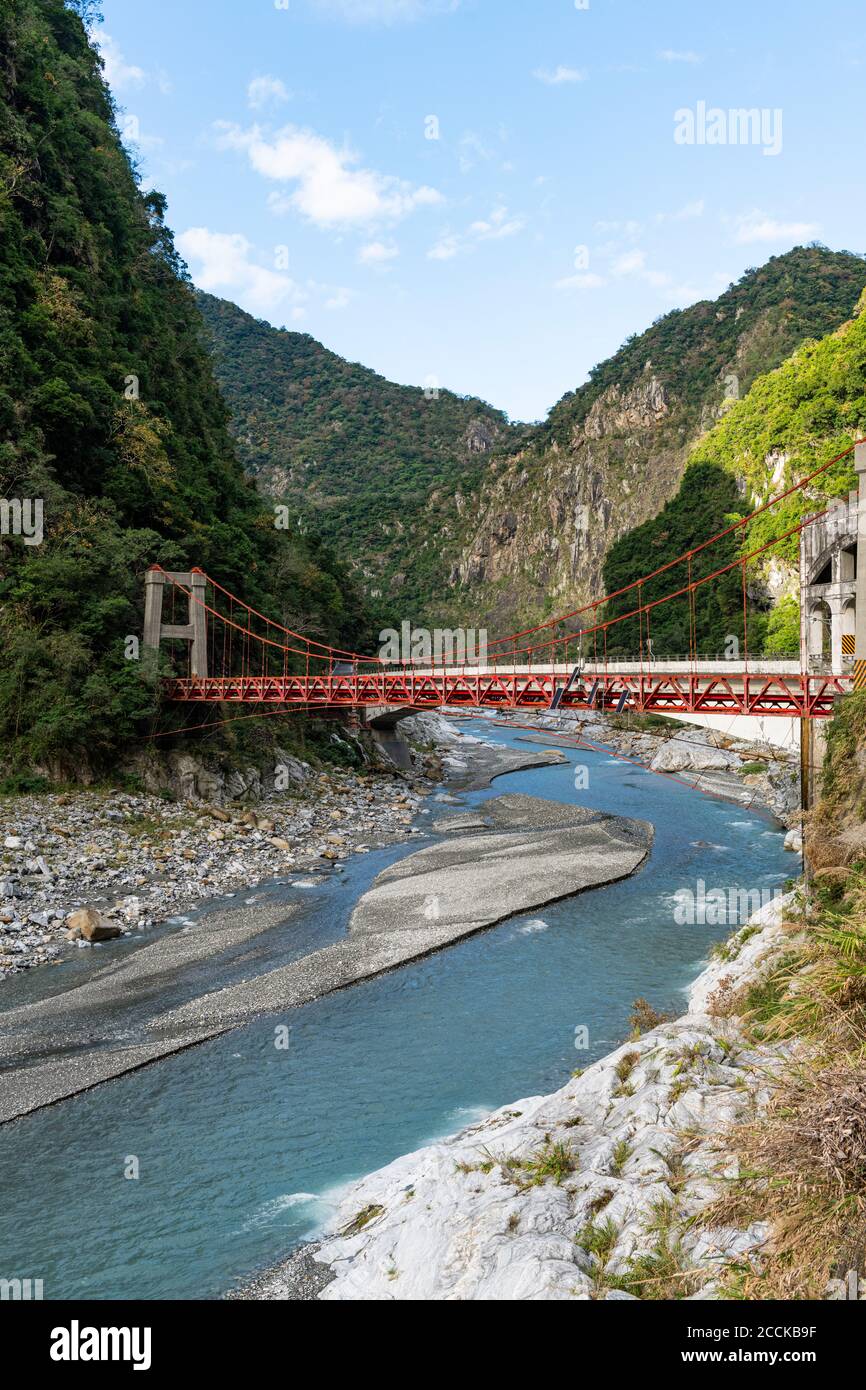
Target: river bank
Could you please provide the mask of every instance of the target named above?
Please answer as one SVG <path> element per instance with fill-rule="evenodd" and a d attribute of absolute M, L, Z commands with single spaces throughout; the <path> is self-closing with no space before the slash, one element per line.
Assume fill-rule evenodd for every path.
<path fill-rule="evenodd" d="M 95 944 L 110 955 L 112 939 L 152 937 L 156 929 L 213 899 L 227 899 L 262 883 L 292 876 L 338 872 L 350 857 L 423 836 L 426 799 L 435 797 L 442 777 L 456 790 L 485 785 L 487 780 L 551 760 L 544 754 L 487 748 L 436 715 L 422 715 L 405 722 L 413 747 L 413 768 L 407 772 L 382 762 L 361 772 L 344 769 L 317 769 L 284 753 L 278 758 L 282 789 L 268 792 L 254 803 L 190 799 L 176 802 L 157 795 L 133 794 L 116 789 L 21 795 L 0 799 L 0 981 L 42 965 L 54 965 Z M 104 925 L 101 942 L 91 943 L 69 922 L 70 916 L 87 907 L 95 911 Z"/>
<path fill-rule="evenodd" d="M 555 712 L 501 711 L 490 717 L 510 728 L 525 727 L 527 741 L 544 741 L 545 733 L 577 746 L 581 743 L 607 748 L 656 772 L 684 780 L 697 791 L 725 798 L 743 807 L 767 810 L 789 830 L 800 826 L 799 757 L 774 745 L 741 739 L 733 735 L 658 717 L 598 715 L 565 711 Z M 792 836 L 791 845 L 794 849 L 797 836 Z"/>
<path fill-rule="evenodd" d="M 313 785 L 317 806 L 294 809 L 304 828 L 297 840 L 312 853 L 293 853 L 285 840 L 275 848 L 292 856 L 291 873 L 306 869 L 305 877 L 271 879 L 275 900 L 266 901 L 259 873 L 265 832 L 263 808 L 235 815 L 208 806 L 200 820 L 217 818 L 220 845 L 235 832 L 259 852 L 223 861 L 225 873 L 243 874 L 254 895 L 236 906 L 225 901 L 194 918 L 183 918 L 121 953 L 102 946 L 94 969 L 55 992 L 43 993 L 0 1012 L 0 1063 L 5 1071 L 0 1122 L 11 1120 L 224 1033 L 253 1016 L 300 1005 L 433 952 L 526 906 L 538 905 L 633 872 L 647 855 L 652 831 L 625 821 L 534 801 L 496 811 L 474 836 L 450 834 L 443 844 L 411 856 L 396 880 L 381 872 L 343 930 L 336 926 L 323 946 L 302 932 L 304 910 L 278 889 L 312 889 L 326 876 L 320 861 L 339 874 L 353 857 L 425 834 L 412 820 L 433 813 L 419 804 L 437 785 L 415 777 L 398 795 L 375 784 L 359 804 L 340 799 L 338 811 L 331 810 L 322 785 L 349 795 L 358 782 L 349 774 L 320 774 Z M 428 718 L 415 731 L 445 747 L 445 773 L 453 787 L 477 787 L 520 769 L 562 765 L 563 754 L 497 747 Z M 491 867 L 490 905 L 467 912 L 466 869 L 474 876 L 485 858 Z M 524 875 L 526 859 L 544 864 L 543 875 Z M 450 791 L 437 791 L 441 807 L 458 800 Z M 321 833 L 338 816 L 340 833 Z"/>
<path fill-rule="evenodd" d="M 563 753 L 478 791 L 443 789 L 424 802 L 422 826 L 448 817 L 483 818 L 502 793 L 652 823 L 657 831 L 650 856 L 637 873 L 470 935 L 440 951 L 309 1003 L 254 1016 L 218 1036 L 173 1054 L 0 1128 L 0 1162 L 16 1175 L 15 1203 L 0 1214 L 0 1241 L 13 1267 L 40 1272 L 48 1297 L 158 1298 L 219 1297 L 332 1223 L 346 1185 L 493 1112 L 511 1097 L 555 1093 L 577 1064 L 597 1061 L 626 1038 L 631 1004 L 640 995 L 671 1014 L 682 1012 L 682 997 L 726 927 L 679 923 L 673 909 L 681 892 L 705 882 L 767 891 L 784 882 L 792 862 L 772 821 L 611 756 L 562 746 Z M 216 919 L 210 907 L 193 926 L 163 929 L 149 942 L 129 938 L 76 956 L 60 969 L 27 972 L 6 982 L 7 1002 L 49 1000 L 101 975 L 103 996 L 96 1009 L 41 1020 L 35 1008 L 30 1027 L 30 1073 L 53 1057 L 58 1070 L 98 1067 L 111 1050 L 133 1049 L 148 1017 L 222 986 L 262 977 L 337 940 L 379 873 L 427 843 L 417 836 L 296 881 L 310 886 L 262 885 L 225 905 L 236 946 L 195 961 Z M 159 951 L 152 951 L 151 996 L 131 1015 L 114 1010 L 125 962 L 173 938 L 185 965 L 159 973 Z M 546 751 L 480 719 L 463 721 L 451 754 L 461 764 L 494 756 L 471 738 L 497 743 L 496 764 Z M 138 1157 L 140 1181 L 125 1181 L 125 1154 Z M 575 1026 L 588 1027 L 589 1048 L 576 1052 Z"/>
<path fill-rule="evenodd" d="M 723 1137 L 728 1127 L 766 1107 L 774 1079 L 789 1053 L 785 1047 L 750 1046 L 742 1036 L 733 1000 L 765 976 L 797 939 L 798 926 L 788 926 L 797 895 L 789 894 L 757 912 L 691 986 L 688 1011 L 678 1019 L 661 1023 L 597 1061 L 552 1095 L 517 1099 L 452 1136 L 391 1163 L 344 1190 L 330 1233 L 230 1296 L 255 1299 L 396 1300 L 626 1299 L 663 1297 L 714 1298 L 721 1275 L 732 1262 L 758 1260 L 769 1229 L 760 1221 L 742 1230 L 701 1221 L 734 1170 Z"/>
<path fill-rule="evenodd" d="M 393 1163 L 340 1193 L 339 1211 L 325 1240 L 304 1245 L 285 1261 L 227 1297 L 261 1299 L 481 1299 L 659 1296 L 642 1284 L 641 1272 L 664 1268 L 665 1278 L 687 1280 L 690 1297 L 714 1297 L 717 1272 L 727 1262 L 759 1253 L 767 1228 L 702 1231 L 698 1217 L 718 1194 L 718 1179 L 730 1161 L 718 1136 L 731 1124 L 767 1102 L 774 1071 L 784 1062 L 785 1051 L 745 1046 L 727 1001 L 762 977 L 792 941 L 784 919 L 791 897 L 773 902 L 743 925 L 689 989 L 689 1011 L 611 1052 L 555 1095 L 511 1102 L 469 1129 Z M 794 763 L 777 750 L 690 727 L 630 728 L 611 720 L 517 713 L 496 722 L 535 743 L 554 733 L 558 746 L 607 748 L 652 770 L 686 780 L 694 789 L 748 808 L 761 808 L 788 826 L 798 821 Z"/>
<path fill-rule="evenodd" d="M 317 769 L 284 753 L 279 759 L 284 790 L 268 792 L 253 804 L 191 800 L 177 802 L 115 790 L 16 796 L 0 800 L 0 980 L 40 965 L 54 964 L 93 944 L 68 926 L 70 916 L 84 907 L 95 909 L 116 939 L 146 933 L 212 898 L 225 898 L 266 881 L 294 874 L 328 872 L 352 856 L 423 834 L 423 801 L 434 795 L 441 775 L 455 791 L 471 791 L 502 775 L 545 762 L 547 756 L 488 748 L 462 736 L 451 719 L 421 714 L 403 725 L 414 743 L 413 768 L 408 774 L 382 764 L 364 771 Z M 609 717 L 505 711 L 494 717 L 509 727 L 526 726 L 525 741 L 543 743 L 545 732 L 577 747 L 582 741 L 608 748 L 653 770 L 685 779 L 698 790 L 770 812 L 793 831 L 790 847 L 798 849 L 799 801 L 795 761 L 775 749 L 692 727 L 666 724 L 648 729 Z"/>

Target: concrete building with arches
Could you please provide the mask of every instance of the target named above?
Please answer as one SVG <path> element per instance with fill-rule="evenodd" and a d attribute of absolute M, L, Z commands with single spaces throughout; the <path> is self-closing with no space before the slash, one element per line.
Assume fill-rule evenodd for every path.
<path fill-rule="evenodd" d="M 854 665 L 857 621 L 857 556 L 859 495 L 856 490 L 831 506 L 823 517 L 803 529 L 800 535 L 801 585 L 801 653 L 803 670 L 812 673 L 850 670 Z"/>

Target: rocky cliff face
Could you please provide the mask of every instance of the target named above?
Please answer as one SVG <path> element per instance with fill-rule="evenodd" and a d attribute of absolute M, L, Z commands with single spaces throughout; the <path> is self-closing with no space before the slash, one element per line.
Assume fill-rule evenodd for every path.
<path fill-rule="evenodd" d="M 386 626 L 406 619 L 434 626 L 500 626 L 506 631 L 601 593 L 603 560 L 613 541 L 658 513 L 678 488 L 691 447 L 760 376 L 781 364 L 804 340 L 830 334 L 848 319 L 866 282 L 864 259 L 818 247 L 800 247 L 748 273 L 715 301 L 704 301 L 661 318 L 592 371 L 588 383 L 561 399 L 543 425 L 517 426 L 484 402 L 437 390 L 401 387 L 335 355 L 307 335 L 277 330 L 224 301 L 200 294 L 199 304 L 210 331 L 218 379 L 232 413 L 232 426 L 244 466 L 304 527 L 320 534 L 353 570 Z"/>
<path fill-rule="evenodd" d="M 265 1278 L 253 1296 L 269 1298 L 317 1296 L 325 1300 L 559 1300 L 715 1298 L 726 1269 L 746 1257 L 759 1259 L 769 1233 L 766 1223 L 724 1227 L 704 1218 L 731 1170 L 732 1155 L 725 1141 L 725 1129 L 766 1106 L 781 1058 L 777 1049 L 754 1050 L 725 1002 L 765 977 L 792 938 L 783 925 L 791 897 L 769 903 L 732 937 L 721 957 L 708 966 L 691 987 L 688 1013 L 629 1042 L 576 1075 L 552 1096 L 517 1099 L 459 1133 L 401 1158 L 344 1189 L 331 1233 L 308 1251 L 312 1293 L 297 1295 L 292 1264 Z"/>
<path fill-rule="evenodd" d="M 602 591 L 601 572 L 611 542 L 659 510 L 678 487 L 691 439 L 677 423 L 678 410 L 663 382 L 650 369 L 643 381 L 624 389 L 614 384 L 599 397 L 565 446 L 555 441 L 540 457 L 528 451 L 514 457 L 482 490 L 468 536 L 450 569 L 450 584 L 471 591 L 470 606 L 476 601 L 490 618 L 539 614 L 542 595 L 549 601 L 582 602 Z"/>
<path fill-rule="evenodd" d="M 476 490 L 430 508 L 415 531 L 419 538 L 436 521 L 438 547 L 447 561 L 452 606 L 478 625 L 509 628 L 584 603 L 604 592 L 603 563 L 614 541 L 657 514 L 676 493 L 692 448 L 750 389 L 756 378 L 778 367 L 803 340 L 835 331 L 854 309 L 866 271 L 862 259 L 814 248 L 800 248 L 748 274 L 719 298 L 664 317 L 591 373 L 590 382 L 558 403 L 547 420 L 508 457 L 493 456 Z"/>

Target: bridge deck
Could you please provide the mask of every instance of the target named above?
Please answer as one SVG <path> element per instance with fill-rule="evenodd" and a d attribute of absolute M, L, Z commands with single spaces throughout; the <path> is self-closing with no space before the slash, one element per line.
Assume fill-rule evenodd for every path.
<path fill-rule="evenodd" d="M 166 698 L 176 701 L 310 705 L 314 707 L 353 707 L 389 704 L 431 709 L 447 704 L 453 706 L 524 709 L 616 709 L 622 712 L 692 713 L 819 718 L 832 716 L 835 699 L 851 691 L 853 678 L 846 674 L 808 674 L 797 671 L 795 663 L 775 662 L 748 668 L 744 663 L 725 663 L 724 669 L 700 670 L 709 663 L 669 663 L 664 669 L 655 663 L 641 669 L 585 668 L 581 671 L 564 666 L 509 670 L 505 666 L 425 670 L 411 669 L 350 674 L 217 677 L 193 677 L 166 681 Z"/>

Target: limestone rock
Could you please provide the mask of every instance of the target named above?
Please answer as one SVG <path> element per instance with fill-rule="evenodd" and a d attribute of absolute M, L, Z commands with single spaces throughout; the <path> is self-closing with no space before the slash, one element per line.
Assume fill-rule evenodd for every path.
<path fill-rule="evenodd" d="M 849 828 L 841 832 L 836 838 L 836 843 L 842 847 L 843 853 L 843 862 L 847 864 L 866 856 L 866 821 L 858 825 Z"/>
<path fill-rule="evenodd" d="M 758 1261 L 769 1230 L 760 1222 L 745 1230 L 690 1222 L 714 1197 L 731 1160 L 718 1151 L 718 1134 L 751 1113 L 765 1091 L 768 1071 L 783 1064 L 784 1051 L 753 1053 L 739 1038 L 736 1026 L 707 1016 L 706 1005 L 728 972 L 737 971 L 740 983 L 759 976 L 766 963 L 790 948 L 791 937 L 782 930 L 791 895 L 760 910 L 734 960 L 714 961 L 692 987 L 688 1014 L 619 1047 L 552 1095 L 514 1101 L 456 1134 L 398 1159 L 345 1189 L 329 1235 L 309 1252 L 333 1277 L 314 1293 L 326 1301 L 634 1299 L 633 1295 L 605 1285 L 605 1272 L 618 1279 L 653 1254 L 659 1203 L 675 1207 L 681 1220 L 681 1267 L 696 1283 L 680 1285 L 690 1298 L 714 1298 L 720 1265 L 746 1257 Z M 609 1226 L 614 1242 L 602 1264 L 591 1240 L 581 1243 L 583 1231 Z M 256 1297 L 286 1297 L 267 1288 L 282 1278 L 278 1270 Z M 683 1152 L 683 1128 L 691 1136 L 687 1152 Z"/>
<path fill-rule="evenodd" d="M 730 770 L 739 765 L 739 758 L 723 749 L 687 742 L 677 737 L 665 743 L 658 751 L 650 764 L 651 770 L 658 772 L 675 773 L 686 770 L 691 771 Z"/>
<path fill-rule="evenodd" d="M 72 913 L 66 919 L 69 932 L 79 933 L 86 940 L 92 942 L 99 942 L 113 939 L 122 935 L 121 928 L 109 921 L 96 909 L 88 907 Z"/>

